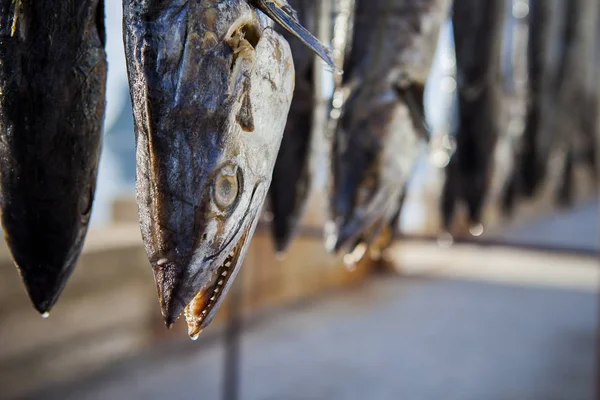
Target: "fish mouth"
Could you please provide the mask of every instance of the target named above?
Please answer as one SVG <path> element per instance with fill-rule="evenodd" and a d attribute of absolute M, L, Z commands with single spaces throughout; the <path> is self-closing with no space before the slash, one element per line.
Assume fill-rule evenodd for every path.
<path fill-rule="evenodd" d="M 196 294 L 184 309 L 184 314 L 188 327 L 188 334 L 192 340 L 196 340 L 200 334 L 213 320 L 217 311 L 224 300 L 225 294 L 229 291 L 242 264 L 252 233 L 257 221 L 258 211 L 252 212 L 255 195 L 259 185 L 257 185 L 252 194 L 248 208 L 241 220 L 240 225 L 229 241 L 223 246 L 221 251 L 204 259 L 205 262 L 218 264 L 208 281 Z M 231 248 L 226 254 L 225 250 Z"/>
<path fill-rule="evenodd" d="M 392 204 L 390 201 L 393 192 L 391 188 L 382 188 L 369 204 L 360 213 L 358 209 L 347 218 L 336 224 L 334 221 L 335 230 L 332 234 L 335 239 L 332 244 L 330 251 L 334 253 L 338 253 L 343 250 L 348 254 L 353 252 L 359 244 L 364 243 L 369 244 L 380 230 L 378 228 L 383 226 L 385 221 L 385 217 L 389 208 Z"/>
<path fill-rule="evenodd" d="M 188 334 L 192 340 L 196 340 L 202 331 L 211 323 L 227 292 L 232 284 L 241 266 L 242 254 L 249 236 L 251 225 L 249 225 L 244 230 L 240 238 L 233 248 L 212 275 L 209 282 L 204 288 L 199 291 L 189 304 L 185 307 L 184 314 L 188 327 Z"/>

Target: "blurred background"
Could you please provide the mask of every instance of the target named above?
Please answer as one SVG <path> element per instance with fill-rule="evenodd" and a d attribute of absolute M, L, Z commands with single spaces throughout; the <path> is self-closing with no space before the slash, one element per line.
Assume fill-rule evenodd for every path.
<path fill-rule="evenodd" d="M 213 324 L 195 343 L 188 339 L 184 320 L 168 331 L 162 323 L 151 270 L 141 243 L 134 197 L 135 163 L 133 126 L 121 31 L 121 6 L 106 7 L 109 69 L 104 143 L 92 224 L 81 260 L 50 318 L 43 320 L 31 306 L 3 241 L 0 247 L 0 398 L 65 399 L 234 399 L 520 399 L 596 399 L 599 271 L 597 262 L 600 245 L 597 187 L 586 172 L 578 173 L 576 202 L 568 209 L 555 208 L 550 190 L 521 205 L 511 220 L 501 218 L 496 202 L 512 167 L 510 159 L 524 106 L 518 95 L 524 53 L 518 51 L 528 11 L 526 2 L 507 1 L 507 24 L 503 66 L 511 81 L 512 107 L 508 110 L 506 132 L 498 143 L 494 185 L 490 191 L 483 233 L 450 238 L 440 235 L 438 201 L 452 143 L 449 126 L 451 103 L 456 87 L 451 23 L 444 25 L 426 94 L 427 117 L 432 130 L 431 144 L 423 147 L 400 222 L 401 235 L 377 262 L 368 257 L 354 265 L 325 252 L 321 227 L 326 219 L 327 139 L 318 140 L 315 151 L 322 155 L 320 172 L 300 234 L 283 260 L 275 257 L 268 228 L 268 214 L 260 223 L 235 288 Z M 333 94 L 332 76 L 324 69 L 323 102 Z M 237 310 L 239 319 L 227 317 Z"/>

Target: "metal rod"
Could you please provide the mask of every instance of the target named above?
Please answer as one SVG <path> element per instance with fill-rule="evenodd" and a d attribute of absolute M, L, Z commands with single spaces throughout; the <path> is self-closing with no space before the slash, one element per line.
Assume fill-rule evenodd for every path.
<path fill-rule="evenodd" d="M 243 279 L 242 272 L 244 269 L 242 265 L 228 297 L 227 322 L 224 334 L 224 369 L 222 397 L 225 400 L 238 400 L 240 395 L 241 365 L 241 345 L 243 329 L 243 314 L 242 310 L 243 302 Z"/>

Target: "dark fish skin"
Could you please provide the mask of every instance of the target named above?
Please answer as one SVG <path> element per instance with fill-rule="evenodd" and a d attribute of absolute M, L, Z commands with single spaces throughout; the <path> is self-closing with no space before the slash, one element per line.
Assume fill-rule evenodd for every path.
<path fill-rule="evenodd" d="M 547 151 L 541 151 L 540 147 L 547 141 L 547 131 L 542 125 L 545 104 L 548 93 L 549 75 L 549 66 L 548 59 L 551 45 L 550 41 L 552 18 L 556 9 L 552 1 L 542 0 L 530 0 L 529 7 L 529 33 L 527 53 L 528 83 L 528 100 L 525 125 L 519 157 L 517 160 L 515 181 L 511 183 L 514 187 L 513 191 L 528 197 L 534 196 L 543 180 L 545 173 L 545 163 L 547 159 Z"/>
<path fill-rule="evenodd" d="M 514 211 L 518 199 L 517 182 L 520 171 L 519 167 L 521 146 L 523 142 L 523 133 L 525 125 L 525 110 L 528 106 L 528 89 L 526 84 L 527 80 L 527 50 L 532 50 L 528 45 L 528 38 L 530 33 L 528 20 L 524 17 L 520 18 L 509 16 L 506 22 L 505 37 L 503 41 L 503 68 L 502 73 L 504 77 L 503 82 L 506 117 L 509 122 L 505 124 L 500 140 L 504 140 L 512 155 L 512 165 L 509 173 L 506 177 L 500 198 L 500 209 L 504 216 L 510 218 Z M 506 1 L 506 14 L 512 15 L 514 1 Z"/>
<path fill-rule="evenodd" d="M 276 252 L 284 252 L 289 245 L 304 213 L 312 184 L 312 172 L 310 168 L 310 164 L 313 112 L 315 106 L 314 81 L 314 59 L 312 51 L 292 35 L 282 28 L 276 28 L 289 43 L 291 48 L 296 74 L 294 97 L 292 101 L 284 134 L 273 174 L 269 195 L 271 210 L 273 214 L 273 220 L 271 226 Z M 288 3 L 296 10 L 299 22 L 309 30 L 315 31 L 316 0 L 295 0 Z"/>
<path fill-rule="evenodd" d="M 101 137 L 105 103 L 105 91 L 107 67 L 105 51 L 104 3 L 100 0 L 59 1 L 39 0 L 0 0 L 0 150 L 0 204 L 5 237 L 33 304 L 40 313 L 48 312 L 57 300 L 78 259 L 88 227 L 96 183 L 96 177 L 101 147 Z"/>
<path fill-rule="evenodd" d="M 562 175 L 556 195 L 556 201 L 559 206 L 565 207 L 572 205 L 575 195 L 573 172 L 580 153 L 588 153 L 587 148 L 595 146 L 595 88 L 590 83 L 594 80 L 589 78 L 593 70 L 597 38 L 596 31 L 597 3 L 591 0 L 573 0 L 564 2 L 563 7 L 564 24 L 559 41 L 559 53 L 557 69 L 551 87 L 553 91 L 551 96 L 553 107 L 548 114 L 551 121 L 549 145 L 551 149 L 562 148 L 565 153 Z"/>
<path fill-rule="evenodd" d="M 358 0 L 356 6 L 352 47 L 344 67 L 344 85 L 348 95 L 344 102 L 334 135 L 332 150 L 332 182 L 330 204 L 330 212 L 336 231 L 336 240 L 332 250 L 339 251 L 343 248 L 355 246 L 363 236 L 371 238 L 385 227 L 397 212 L 402 192 L 418 154 L 419 141 L 426 134 L 423 111 L 423 90 L 432 63 L 441 25 L 447 16 L 450 1 L 441 0 Z"/>
<path fill-rule="evenodd" d="M 267 24 L 267 18 L 246 0 L 203 0 L 192 2 L 185 0 L 124 0 L 124 38 L 135 125 L 137 159 L 136 190 L 142 236 L 154 274 L 163 316 L 167 326 L 171 326 L 184 309 L 190 337 L 195 338 L 212 321 L 242 264 L 270 184 L 293 93 L 294 67 L 289 44 Z M 277 9 L 278 5 L 267 1 L 264 9 L 298 31 L 297 35 L 327 54 L 325 48 L 301 30 L 291 8 Z"/>
<path fill-rule="evenodd" d="M 504 9 L 504 0 L 494 0 L 483 3 L 476 0 L 455 0 L 452 19 L 454 32 L 457 72 L 457 116 L 456 149 L 446 169 L 446 179 L 441 198 L 443 225 L 448 230 L 452 222 L 457 201 L 461 200 L 466 203 L 471 224 L 481 223 L 481 214 L 492 171 L 495 147 L 500 133 L 499 120 L 501 109 L 502 88 L 500 75 L 501 65 L 501 45 L 503 33 Z"/>
<path fill-rule="evenodd" d="M 563 208 L 572 204 L 575 196 L 573 175 L 575 166 L 581 161 L 590 167 L 597 181 L 596 139 L 597 131 L 596 109 L 598 100 L 594 74 L 600 64 L 595 58 L 598 53 L 598 4 L 590 0 L 558 1 L 530 0 L 530 14 L 528 56 L 528 81 L 529 99 L 526 117 L 526 127 L 522 140 L 521 148 L 516 160 L 516 170 L 504 199 L 504 210 L 510 211 L 519 195 L 530 198 L 538 193 L 547 176 L 548 161 L 557 148 L 562 148 L 565 157 L 556 192 L 556 203 Z"/>
<path fill-rule="evenodd" d="M 584 144 L 585 147 L 582 150 L 582 155 L 583 161 L 589 168 L 595 182 L 599 182 L 600 174 L 598 162 L 598 150 L 597 139 L 599 130 L 598 129 L 598 121 L 597 112 L 599 100 L 599 94 L 595 88 L 595 83 L 590 83 L 590 89 L 595 90 L 591 93 L 588 93 L 586 99 L 581 122 L 584 135 L 585 133 Z M 600 66 L 599 64 L 598 70 L 600 70 Z"/>

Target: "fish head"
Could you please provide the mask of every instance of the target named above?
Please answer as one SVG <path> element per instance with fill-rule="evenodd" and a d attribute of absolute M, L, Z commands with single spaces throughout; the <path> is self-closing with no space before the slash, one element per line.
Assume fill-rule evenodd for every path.
<path fill-rule="evenodd" d="M 334 138 L 332 168 L 332 190 L 330 208 L 331 221 L 329 225 L 332 229 L 327 240 L 329 249 L 337 252 L 350 245 L 349 253 L 363 241 L 370 242 L 393 217 L 399 206 L 404 186 L 409 176 L 418 151 L 419 136 L 411 122 L 408 108 L 398 97 L 396 91 L 392 89 L 380 91 L 374 94 L 365 94 L 362 89 L 352 92 L 343 107 Z"/>
<path fill-rule="evenodd" d="M 225 2 L 204 0 L 199 2 L 181 2 L 181 7 L 156 8 L 158 14 L 152 20 L 146 15 L 130 18 L 134 23 L 126 27 L 127 52 L 135 56 L 129 67 L 137 136 L 137 196 L 142 234 L 149 259 L 152 265 L 164 319 L 169 327 L 184 309 L 191 336 L 196 337 L 211 321 L 240 268 L 267 192 L 286 121 L 294 85 L 294 67 L 288 43 L 267 25 L 264 17 L 242 0 Z M 137 12 L 134 1 L 128 12 Z M 135 42 L 150 41 L 148 46 Z"/>

